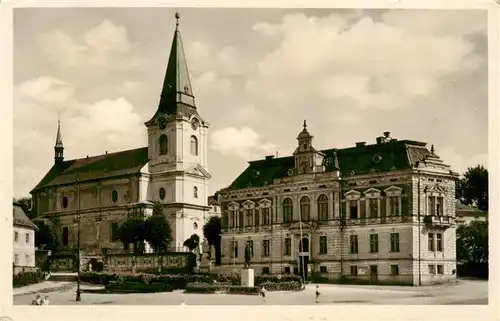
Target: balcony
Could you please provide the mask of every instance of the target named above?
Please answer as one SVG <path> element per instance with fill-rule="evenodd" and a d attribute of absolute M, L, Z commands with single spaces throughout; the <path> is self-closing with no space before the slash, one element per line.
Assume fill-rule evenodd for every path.
<path fill-rule="evenodd" d="M 446 216 L 442 216 L 426 215 L 428 216 L 424 216 L 424 222 L 427 226 L 432 227 L 439 228 L 443 228 L 445 229 L 450 227 L 454 224 L 454 220 L 453 217 Z"/>

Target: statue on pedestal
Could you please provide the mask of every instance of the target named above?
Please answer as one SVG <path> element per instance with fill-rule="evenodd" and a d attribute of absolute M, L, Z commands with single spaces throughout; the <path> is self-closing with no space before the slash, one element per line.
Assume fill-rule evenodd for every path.
<path fill-rule="evenodd" d="M 207 240 L 205 238 L 202 244 L 202 248 L 201 263 L 202 266 L 209 266 L 210 264 L 210 257 L 209 259 L 210 253 L 210 247 Z"/>
<path fill-rule="evenodd" d="M 248 242 L 245 247 L 244 257 L 245 261 L 244 262 L 244 269 L 246 269 L 250 268 L 251 260 L 251 252 L 250 247 Z"/>

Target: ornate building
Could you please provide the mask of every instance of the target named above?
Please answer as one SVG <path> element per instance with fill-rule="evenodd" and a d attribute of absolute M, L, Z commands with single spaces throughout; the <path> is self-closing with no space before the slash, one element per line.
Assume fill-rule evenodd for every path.
<path fill-rule="evenodd" d="M 333 279 L 342 277 L 375 283 L 399 283 L 417 285 L 450 281 L 456 278 L 455 182 L 458 176 L 435 153 L 434 148 L 427 149 L 425 143 L 391 138 L 389 131 L 377 138 L 375 144 L 357 143 L 355 147 L 318 151 L 313 146 L 313 138 L 304 122 L 303 129 L 297 137 L 298 145 L 292 156 L 276 158 L 269 156 L 262 160 L 251 161 L 248 166 L 229 187 L 221 191 L 219 200 L 222 208 L 222 268 L 228 270 L 243 267 L 245 245 L 249 243 L 253 255 L 252 264 L 257 274 L 298 273 L 306 277 L 314 275 Z"/>
<path fill-rule="evenodd" d="M 37 215 L 50 218 L 58 224 L 63 246 L 73 249 L 77 240 L 77 221 L 80 216 L 81 236 L 81 248 L 88 254 L 99 254 L 103 248 L 122 248 L 117 233 L 119 222 L 124 219 L 129 212 L 138 212 L 148 216 L 152 211 L 153 202 L 158 201 L 163 205 L 163 212 L 169 221 L 173 232 L 173 243 L 170 250 L 183 251 L 182 243 L 194 233 L 203 238 L 202 227 L 209 210 L 207 185 L 210 178 L 207 162 L 207 132 L 210 125 L 199 115 L 192 89 L 178 23 L 179 15 L 176 14 L 177 22 L 158 107 L 152 118 L 145 123 L 148 137 L 148 146 L 136 149 L 71 160 L 64 160 L 64 150 L 60 126 L 58 126 L 55 149 L 55 163 L 35 188 L 31 191 Z"/>

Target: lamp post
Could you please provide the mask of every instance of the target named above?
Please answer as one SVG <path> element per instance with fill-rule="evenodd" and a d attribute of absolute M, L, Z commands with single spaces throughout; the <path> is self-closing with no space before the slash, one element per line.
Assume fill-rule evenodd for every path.
<path fill-rule="evenodd" d="M 78 223 L 77 246 L 78 255 L 77 264 L 77 284 L 76 297 L 76 301 L 79 302 L 81 301 L 80 280 L 80 268 L 81 270 L 80 263 L 80 227 L 81 222 L 80 205 L 80 188 L 79 175 L 77 172 L 76 180 L 78 204 L 77 211 L 77 225 Z"/>

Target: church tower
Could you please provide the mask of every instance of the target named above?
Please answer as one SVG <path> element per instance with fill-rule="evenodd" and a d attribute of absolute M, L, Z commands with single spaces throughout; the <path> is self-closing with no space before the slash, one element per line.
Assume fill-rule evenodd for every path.
<path fill-rule="evenodd" d="M 164 205 L 163 211 L 170 223 L 173 234 L 172 251 L 184 251 L 183 242 L 195 233 L 203 240 L 202 228 L 209 209 L 207 202 L 208 182 L 211 177 L 208 171 L 207 157 L 208 135 L 209 124 L 205 122 L 198 112 L 191 84 L 179 26 L 180 14 L 176 13 L 175 17 L 177 21 L 158 107 L 153 117 L 146 123 L 148 139 L 149 172 L 151 176 L 148 191 L 148 199 L 152 201 L 158 201 Z"/>
<path fill-rule="evenodd" d="M 313 147 L 312 142 L 314 137 L 308 132 L 306 120 L 304 120 L 303 127 L 302 131 L 297 136 L 298 145 L 293 154 L 295 162 L 295 172 L 297 175 L 314 173 L 315 172 L 322 172 L 324 169 L 322 164 L 325 156 L 322 152 L 318 151 Z"/>
<path fill-rule="evenodd" d="M 62 163 L 63 163 L 64 159 L 63 150 L 64 152 L 64 146 L 63 146 L 61 130 L 60 124 L 60 120 L 58 120 L 58 127 L 56 136 L 56 140 L 54 148 L 55 155 L 54 160 L 55 158 L 55 164 L 58 165 Z"/>

